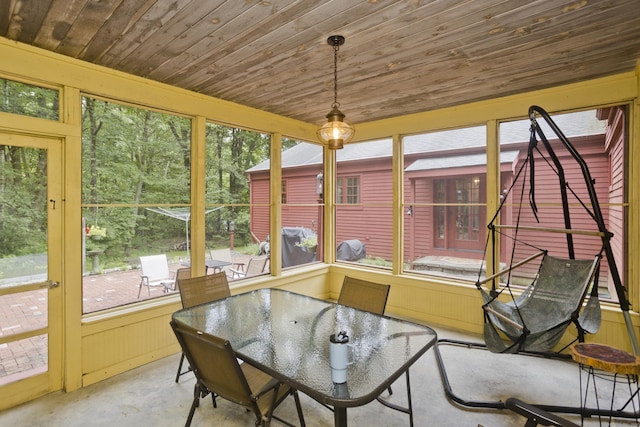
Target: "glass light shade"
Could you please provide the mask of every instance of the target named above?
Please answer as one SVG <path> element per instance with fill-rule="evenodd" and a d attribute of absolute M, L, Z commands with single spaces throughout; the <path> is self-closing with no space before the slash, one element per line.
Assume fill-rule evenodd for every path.
<path fill-rule="evenodd" d="M 329 149 L 339 149 L 343 148 L 343 144 L 350 141 L 353 137 L 355 133 L 355 129 L 351 124 L 344 120 L 345 116 L 337 107 L 334 107 L 330 113 L 326 116 L 328 120 L 317 132 L 318 136 L 322 141 L 327 143 Z"/>
<path fill-rule="evenodd" d="M 323 193 L 323 173 L 319 173 L 316 178 L 316 194 L 318 195 L 322 195 Z"/>

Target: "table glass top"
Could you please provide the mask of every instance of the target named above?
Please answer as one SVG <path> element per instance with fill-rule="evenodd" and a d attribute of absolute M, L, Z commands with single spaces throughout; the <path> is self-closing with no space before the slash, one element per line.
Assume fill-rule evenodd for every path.
<path fill-rule="evenodd" d="M 176 312 L 173 319 L 209 334 L 228 339 L 239 357 L 261 368 L 280 379 L 288 382 L 301 391 L 329 405 L 349 407 L 361 405 L 374 399 L 394 380 L 435 343 L 437 337 L 434 330 L 425 326 L 373 314 L 294 293 L 276 289 L 262 289 Z M 332 382 L 329 361 L 329 336 L 342 330 L 346 331 L 353 346 L 355 362 L 348 367 L 346 384 L 337 385 Z"/>

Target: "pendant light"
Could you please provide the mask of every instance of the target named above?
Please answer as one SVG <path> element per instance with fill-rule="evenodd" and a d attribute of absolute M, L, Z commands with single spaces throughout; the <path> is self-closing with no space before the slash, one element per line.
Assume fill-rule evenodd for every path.
<path fill-rule="evenodd" d="M 344 44 L 345 38 L 340 35 L 333 35 L 328 38 L 327 43 L 334 48 L 334 101 L 332 104 L 332 109 L 326 116 L 328 122 L 318 129 L 317 133 L 319 138 L 326 143 L 329 149 L 342 149 L 345 142 L 349 142 L 353 138 L 355 131 L 354 127 L 348 122 L 344 120 L 345 116 L 339 109 L 340 105 L 337 100 L 337 87 L 338 83 L 337 72 L 337 63 L 339 47 Z"/>

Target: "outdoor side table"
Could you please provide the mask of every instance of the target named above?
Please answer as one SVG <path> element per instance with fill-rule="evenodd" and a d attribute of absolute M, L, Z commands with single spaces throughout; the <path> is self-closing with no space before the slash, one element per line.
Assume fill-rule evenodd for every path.
<path fill-rule="evenodd" d="M 608 414 L 609 423 L 616 412 L 623 412 L 630 404 L 636 414 L 640 409 L 640 395 L 638 385 L 638 374 L 640 374 L 640 357 L 610 346 L 593 343 L 581 343 L 571 346 L 572 359 L 580 365 L 580 377 L 581 413 L 581 419 L 584 420 L 585 409 L 589 400 L 589 387 L 592 387 L 598 412 L 601 412 L 600 401 L 604 396 L 598 394 L 598 385 L 596 380 L 604 380 L 612 382 L 612 389 L 609 401 L 609 411 L 602 411 Z M 615 398 L 617 384 L 626 384 L 628 388 L 628 398 L 621 407 L 616 407 Z M 583 391 L 583 371 L 587 373 L 586 384 Z M 603 417 L 598 413 L 600 424 Z M 637 417 L 635 425 L 640 425 Z"/>

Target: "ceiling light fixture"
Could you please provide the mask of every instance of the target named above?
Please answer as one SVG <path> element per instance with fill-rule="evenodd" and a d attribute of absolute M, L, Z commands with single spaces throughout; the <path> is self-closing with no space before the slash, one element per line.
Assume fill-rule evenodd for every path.
<path fill-rule="evenodd" d="M 348 122 L 344 120 L 345 116 L 339 109 L 340 105 L 337 100 L 337 88 L 338 84 L 337 69 L 337 63 L 339 47 L 344 44 L 345 38 L 340 35 L 333 35 L 328 38 L 327 43 L 334 48 L 334 101 L 332 104 L 332 109 L 327 115 L 328 122 L 318 129 L 317 133 L 319 138 L 324 142 L 326 142 L 329 149 L 342 149 L 345 142 L 349 142 L 353 138 L 355 131 L 354 127 Z"/>

